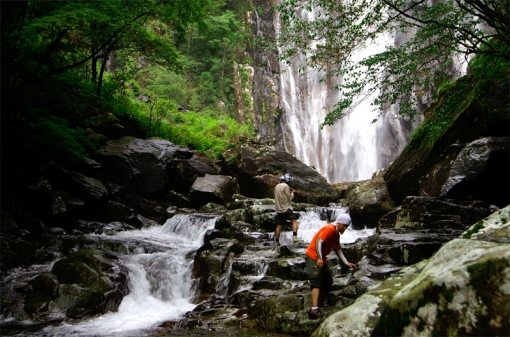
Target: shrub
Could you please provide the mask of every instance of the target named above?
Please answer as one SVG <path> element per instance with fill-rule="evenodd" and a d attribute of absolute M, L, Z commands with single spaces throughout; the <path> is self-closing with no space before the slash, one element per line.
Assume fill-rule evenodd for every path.
<path fill-rule="evenodd" d="M 42 145 L 56 160 L 61 160 L 69 162 L 74 162 L 86 155 L 94 152 L 96 148 L 86 136 L 85 130 L 78 128 L 74 129 L 70 127 L 68 121 L 59 117 L 54 116 L 44 111 L 40 119 L 31 123 L 30 124 L 35 141 Z"/>

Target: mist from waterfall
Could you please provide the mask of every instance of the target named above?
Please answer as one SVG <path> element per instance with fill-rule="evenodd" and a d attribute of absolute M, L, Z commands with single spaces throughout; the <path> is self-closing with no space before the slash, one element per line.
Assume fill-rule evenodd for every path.
<path fill-rule="evenodd" d="M 308 67 L 303 75 L 298 72 L 299 65 L 304 64 L 303 56 L 296 56 L 288 67 L 281 62 L 281 104 L 283 111 L 281 121 L 282 143 L 286 150 L 308 165 L 313 167 L 331 183 L 369 179 L 374 172 L 385 167 L 398 156 L 406 145 L 413 127 L 410 122 L 397 119 L 391 109 L 378 114 L 370 104 L 375 96 L 367 99 L 357 106 L 354 112 L 331 126 L 325 126 L 321 131 L 320 126 L 328 112 L 340 99 L 340 92 L 333 88 L 341 79 L 328 78 L 325 82 L 320 81 L 324 73 Z M 383 36 L 373 43 L 351 57 L 357 61 L 384 50 L 387 45 L 398 43 L 390 36 Z M 280 21 L 277 12 L 274 17 L 277 34 L 280 28 Z M 314 12 L 301 13 L 313 21 Z M 371 122 L 378 117 L 376 124 Z"/>

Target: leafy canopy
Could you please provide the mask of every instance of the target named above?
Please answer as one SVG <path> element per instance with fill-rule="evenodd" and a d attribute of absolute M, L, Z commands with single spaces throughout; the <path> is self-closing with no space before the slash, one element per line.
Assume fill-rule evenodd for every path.
<path fill-rule="evenodd" d="M 434 98 L 438 88 L 444 83 L 456 77 L 454 56 L 466 59 L 473 54 L 486 54 L 509 60 L 510 32 L 510 2 L 506 0 L 443 0 L 430 3 L 424 0 L 351 0 L 344 1 L 332 0 L 287 0 L 276 6 L 283 25 L 277 42 L 282 49 L 282 59 L 288 62 L 294 57 L 303 54 L 307 61 L 301 66 L 301 70 L 311 67 L 324 71 L 325 76 L 342 76 L 343 82 L 335 87 L 342 92 L 342 98 L 324 120 L 323 125 L 330 125 L 352 112 L 363 99 L 375 94 L 374 110 L 382 111 L 395 104 L 400 116 L 414 117 L 418 104 Z M 401 45 L 389 45 L 383 51 L 356 61 L 350 56 L 384 36 L 394 37 L 398 34 L 402 38 Z M 309 18 L 313 11 L 314 20 Z M 433 96 L 426 97 L 431 91 Z"/>
<path fill-rule="evenodd" d="M 107 127 L 119 123 L 124 126 L 127 134 L 141 138 L 158 137 L 199 150 L 215 158 L 245 137 L 251 137 L 253 133 L 251 125 L 240 125 L 227 115 L 233 111 L 232 97 L 233 62 L 243 63 L 247 62 L 243 52 L 248 32 L 241 16 L 252 6 L 250 0 L 110 0 L 106 1 L 88 0 L 77 1 L 71 0 L 37 1 L 1 1 L 1 44 L 2 128 L 14 124 L 27 130 L 41 147 L 57 159 L 71 162 L 92 153 L 108 139 L 100 133 Z M 86 129 L 93 129 L 98 134 L 90 134 Z M 223 108 L 218 102 L 224 102 Z"/>

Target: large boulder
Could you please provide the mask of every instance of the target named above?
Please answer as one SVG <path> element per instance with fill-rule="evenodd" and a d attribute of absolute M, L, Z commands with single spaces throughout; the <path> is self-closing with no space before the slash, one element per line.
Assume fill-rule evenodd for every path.
<path fill-rule="evenodd" d="M 55 263 L 51 272 L 37 276 L 32 283 L 34 291 L 25 298 L 25 310 L 35 318 L 39 319 L 45 316 L 58 315 L 65 315 L 71 318 L 83 318 L 105 313 L 109 311 L 116 311 L 122 299 L 127 293 L 127 272 L 121 267 L 113 256 L 107 256 L 104 252 L 93 249 L 83 249 L 60 260 Z"/>
<path fill-rule="evenodd" d="M 133 192 L 137 193 L 143 196 L 149 195 L 158 195 L 168 190 L 171 177 L 168 177 L 166 170 L 168 163 L 174 159 L 188 159 L 193 156 L 193 152 L 188 149 L 165 140 L 147 139 L 148 140 L 125 137 L 120 139 L 107 142 L 101 149 L 97 159 L 102 163 L 105 178 L 109 183 L 109 187 L 113 194 Z"/>
<path fill-rule="evenodd" d="M 294 176 L 294 182 L 290 185 L 296 192 L 294 198 L 294 202 L 303 203 L 308 203 L 316 205 L 324 205 L 329 203 L 338 201 L 339 197 L 338 192 L 319 173 L 296 158 L 293 155 L 283 151 L 278 151 L 269 146 L 251 143 L 230 151 L 225 156 L 227 159 L 225 164 L 222 168 L 222 173 L 237 177 L 240 185 L 241 193 L 247 197 L 260 198 L 274 198 L 274 187 L 278 182 L 278 177 L 288 172 Z"/>
<path fill-rule="evenodd" d="M 445 335 L 502 336 L 507 335 L 510 328 L 510 322 L 508 318 L 510 314 L 510 275 L 508 271 L 510 267 L 510 205 L 474 225 L 459 238 L 448 242 L 431 258 L 401 270 L 376 286 L 372 287 L 350 306 L 328 317 L 311 336 L 319 337 L 353 335 L 354 330 L 356 336 L 386 336 Z"/>
<path fill-rule="evenodd" d="M 368 239 L 370 250 L 368 257 L 373 261 L 380 264 L 391 264 L 399 266 L 408 266 L 429 258 L 441 248 L 446 243 L 459 236 L 462 232 L 462 230 L 445 229 L 441 230 L 433 230 L 429 229 L 417 230 L 405 228 L 397 229 L 384 229 Z M 348 258 L 352 260 L 358 260 L 349 258 Z"/>
<path fill-rule="evenodd" d="M 167 166 L 167 173 L 171 180 L 170 188 L 175 191 L 182 193 L 188 193 L 196 178 L 205 176 L 207 174 L 212 175 L 219 174 L 219 169 L 217 169 L 203 160 L 189 159 L 174 159 Z"/>
<path fill-rule="evenodd" d="M 485 137 L 469 144 L 463 149 L 452 163 L 450 172 L 446 181 L 442 187 L 440 196 L 445 198 L 465 200 L 483 200 L 491 202 L 500 207 L 510 204 L 510 194 L 508 188 L 510 184 L 510 138 L 506 137 Z"/>
<path fill-rule="evenodd" d="M 167 203 L 156 200 L 147 199 L 139 196 L 139 195 L 133 193 L 119 196 L 115 198 L 115 201 L 119 202 L 127 206 L 132 209 L 137 213 L 143 216 L 159 223 L 163 223 L 168 217 L 167 210 L 170 205 Z"/>
<path fill-rule="evenodd" d="M 387 190 L 386 184 L 381 174 L 375 175 L 372 179 L 358 183 L 352 184 L 352 187 L 348 187 L 345 193 L 345 206 L 349 206 L 349 212 L 353 222 L 352 225 L 354 229 L 372 228 L 376 228 L 380 218 L 385 214 L 394 210 L 397 206 Z"/>
<path fill-rule="evenodd" d="M 233 195 L 239 193 L 239 186 L 236 178 L 222 175 L 209 175 L 207 174 L 203 177 L 198 177 L 193 184 L 190 190 L 190 199 L 191 205 L 197 209 L 210 202 L 228 207 L 233 200 Z"/>
<path fill-rule="evenodd" d="M 95 178 L 89 177 L 77 172 L 64 169 L 53 163 L 51 163 L 47 169 L 51 184 L 58 189 L 65 191 L 95 202 L 102 202 L 106 200 L 109 194 L 107 189 L 103 182 Z"/>

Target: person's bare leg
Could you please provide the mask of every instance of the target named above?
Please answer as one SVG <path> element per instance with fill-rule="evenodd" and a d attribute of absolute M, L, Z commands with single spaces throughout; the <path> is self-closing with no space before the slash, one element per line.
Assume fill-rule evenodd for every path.
<path fill-rule="evenodd" d="M 291 220 L 293 231 L 293 242 L 302 242 L 302 239 L 299 239 L 297 236 L 298 225 L 296 220 L 294 219 Z"/>
<path fill-rule="evenodd" d="M 312 298 L 312 307 L 318 307 L 319 305 L 318 306 L 319 301 L 319 297 L 321 292 L 319 288 L 313 288 L 311 292 Z"/>
<path fill-rule="evenodd" d="M 282 225 L 278 224 L 276 228 L 275 234 L 275 238 L 278 239 L 280 238 L 281 228 L 282 230 Z"/>
<path fill-rule="evenodd" d="M 320 290 L 318 297 L 318 303 L 323 303 L 327 293 L 324 291 Z"/>

